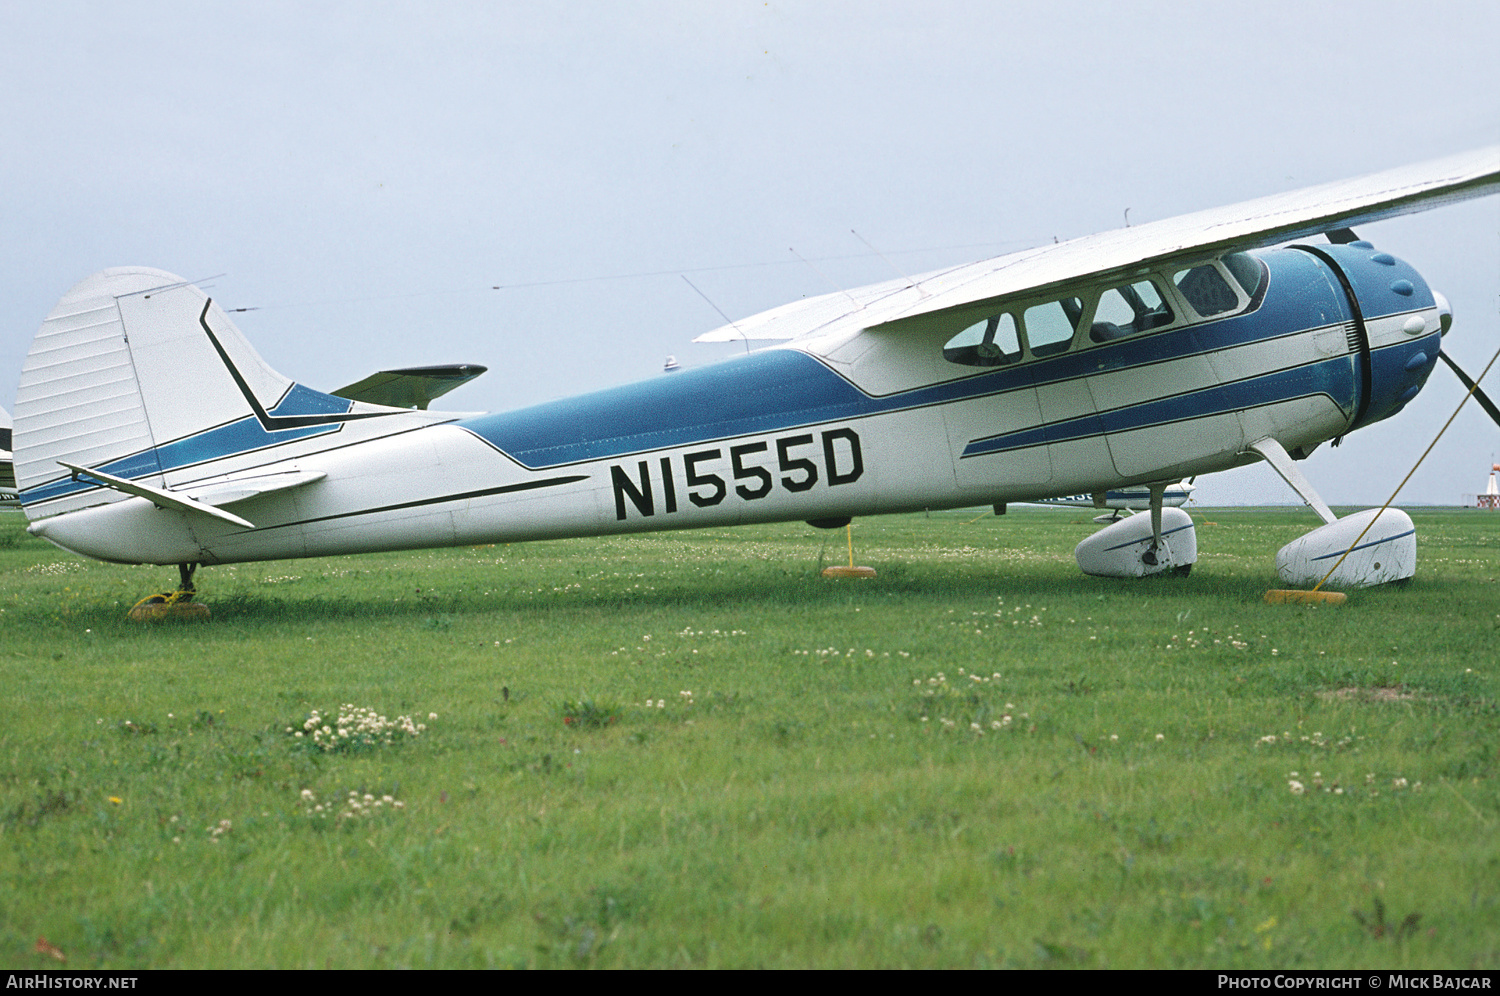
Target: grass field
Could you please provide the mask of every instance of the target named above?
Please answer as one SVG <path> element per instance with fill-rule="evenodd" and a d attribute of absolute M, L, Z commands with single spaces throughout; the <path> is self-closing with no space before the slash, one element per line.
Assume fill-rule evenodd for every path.
<path fill-rule="evenodd" d="M 1500 725 L 1494 657 L 1500 638 L 1500 516 L 1464 510 L 1418 510 L 1419 576 L 1405 587 L 1355 592 L 1343 608 L 1263 605 L 1276 547 L 1318 524 L 1306 509 L 1196 510 L 1201 558 L 1191 577 L 1128 582 L 1081 577 L 1070 550 L 1093 527 L 1083 510 L 1014 509 L 1005 518 L 946 512 L 858 522 L 856 560 L 879 569 L 873 581 L 824 581 L 817 568 L 844 559 L 843 535 L 792 525 L 206 568 L 198 576 L 212 622 L 144 625 L 123 618 L 134 599 L 175 581 L 175 570 L 85 563 L 25 536 L 20 515 L 0 512 L 0 964 L 25 968 L 65 967 L 1007 967 L 1495 967 L 1500 964 Z M 336 715 L 347 704 L 426 729 L 336 739 Z"/>

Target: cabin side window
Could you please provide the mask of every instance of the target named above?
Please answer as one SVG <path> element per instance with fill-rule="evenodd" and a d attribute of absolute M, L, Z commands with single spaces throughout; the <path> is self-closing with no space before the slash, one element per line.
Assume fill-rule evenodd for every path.
<path fill-rule="evenodd" d="M 1066 351 L 1069 347 L 1075 334 L 1082 315 L 1082 301 L 1076 297 L 1068 297 L 1027 308 L 1022 315 L 1026 341 L 1030 354 L 1037 357 L 1053 355 Z"/>
<path fill-rule="evenodd" d="M 996 366 L 1068 352 L 1076 340 L 1080 346 L 1102 344 L 1180 325 L 1228 316 L 1254 305 L 1265 286 L 1268 271 L 1260 259 L 1247 253 L 1234 253 L 1174 272 L 1169 284 L 1166 273 L 1155 273 L 1105 287 L 1098 295 L 1071 296 L 1004 311 L 973 323 L 947 341 L 942 351 L 946 361 L 967 366 Z M 1087 338 L 1078 335 L 1087 315 Z"/>
<path fill-rule="evenodd" d="M 1020 358 L 1021 350 L 1015 319 L 1009 312 L 1002 312 L 969 326 L 947 342 L 943 350 L 944 357 L 950 362 L 973 366 L 994 366 L 1014 362 Z"/>
<path fill-rule="evenodd" d="M 1175 319 L 1172 308 L 1164 299 L 1158 287 L 1150 280 L 1141 280 L 1107 289 L 1100 296 L 1090 327 L 1090 339 L 1097 343 L 1107 342 L 1170 325 Z"/>

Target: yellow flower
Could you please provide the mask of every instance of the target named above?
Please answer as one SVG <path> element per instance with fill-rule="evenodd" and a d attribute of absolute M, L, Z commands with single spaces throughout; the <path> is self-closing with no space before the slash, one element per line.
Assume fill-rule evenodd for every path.
<path fill-rule="evenodd" d="M 117 805 L 122 805 L 122 798 L 115 796 L 111 796 L 107 798 L 109 802 Z"/>

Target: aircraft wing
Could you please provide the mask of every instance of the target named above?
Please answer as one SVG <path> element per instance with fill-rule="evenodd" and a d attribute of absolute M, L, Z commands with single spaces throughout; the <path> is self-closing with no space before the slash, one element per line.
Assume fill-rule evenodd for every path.
<path fill-rule="evenodd" d="M 1083 280 L 1130 272 L 1175 260 L 1195 260 L 1233 250 L 1254 249 L 1500 192 L 1500 145 L 1463 154 L 1089 236 L 899 280 L 796 302 L 708 332 L 693 341 L 706 342 L 745 339 L 789 339 L 812 333 L 893 325 L 921 316 L 1046 291 Z"/>
<path fill-rule="evenodd" d="M 485 366 L 469 364 L 447 365 L 380 371 L 355 383 L 331 392 L 335 396 L 351 400 L 392 407 L 426 409 L 431 401 L 476 378 L 488 370 Z"/>

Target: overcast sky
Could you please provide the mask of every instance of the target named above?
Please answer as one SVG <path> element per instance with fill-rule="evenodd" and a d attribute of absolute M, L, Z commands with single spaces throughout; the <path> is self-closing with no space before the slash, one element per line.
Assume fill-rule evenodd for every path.
<path fill-rule="evenodd" d="M 20 368 L 39 321 L 73 283 L 106 266 L 147 264 L 210 283 L 223 306 L 259 308 L 235 318 L 269 364 L 307 385 L 332 390 L 383 367 L 456 362 L 487 364 L 491 373 L 444 399 L 444 407 L 497 411 L 659 374 L 666 355 L 697 366 L 744 347 L 690 344 L 722 319 L 681 277 L 685 275 L 731 318 L 894 274 L 851 228 L 908 273 L 1121 226 L 1156 219 L 1500 142 L 1500 6 L 1489 2 L 981 3 L 690 2 L 680 3 L 43 3 L 0 0 L 0 403 L 11 409 Z M 1444 348 L 1475 375 L 1500 345 L 1500 196 L 1362 228 L 1359 234 L 1412 263 L 1452 301 L 1457 319 Z M 1379 504 L 1389 495 L 1463 394 L 1442 367 L 1405 413 L 1316 453 L 1303 470 L 1331 503 Z M 1483 488 L 1500 433 L 1476 407 L 1463 414 L 1403 494 L 1405 503 L 1455 503 Z M 1265 467 L 1199 479 L 1205 503 L 1296 500 Z M 1484 384 L 1500 397 L 1500 371 Z"/>

